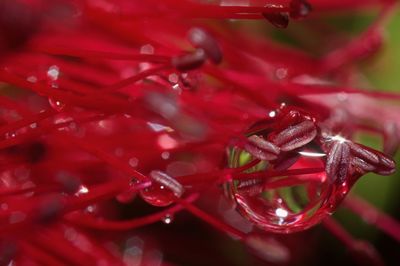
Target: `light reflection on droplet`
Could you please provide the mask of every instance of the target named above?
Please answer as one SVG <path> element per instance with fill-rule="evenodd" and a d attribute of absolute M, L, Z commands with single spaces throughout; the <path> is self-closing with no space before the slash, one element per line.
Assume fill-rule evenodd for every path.
<path fill-rule="evenodd" d="M 166 160 L 169 159 L 170 155 L 170 153 L 165 151 L 166 152 L 162 152 L 161 155 L 162 159 Z"/>
<path fill-rule="evenodd" d="M 143 54 L 154 54 L 154 47 L 150 44 L 145 44 L 147 45 L 143 45 L 140 49 L 140 53 Z"/>
<path fill-rule="evenodd" d="M 27 76 L 27 81 L 32 83 L 36 83 L 38 80 L 36 76 L 29 76 L 28 78 Z"/>
<path fill-rule="evenodd" d="M 54 65 L 50 66 L 47 72 L 47 76 L 48 76 L 50 80 L 54 81 L 58 79 L 60 72 L 60 70 L 58 66 Z"/>
<path fill-rule="evenodd" d="M 131 167 L 137 167 L 139 163 L 139 160 L 135 157 L 133 157 L 129 159 L 129 162 L 128 162 Z"/>
<path fill-rule="evenodd" d="M 169 75 L 168 78 L 169 82 L 173 83 L 177 83 L 179 80 L 179 78 L 177 74 L 173 73 Z"/>
<path fill-rule="evenodd" d="M 276 111 L 270 111 L 268 115 L 268 116 L 272 118 L 276 116 Z"/>
<path fill-rule="evenodd" d="M 327 155 L 325 153 L 311 152 L 305 151 L 302 151 L 298 152 L 300 155 L 308 157 L 323 157 Z"/>
<path fill-rule="evenodd" d="M 329 138 L 333 141 L 338 141 L 339 143 L 343 143 L 347 142 L 347 139 L 339 135 L 336 135 Z"/>
<path fill-rule="evenodd" d="M 282 79 L 286 78 L 287 74 L 288 74 L 288 70 L 285 68 L 278 68 L 275 72 L 275 74 L 278 79 Z"/>
<path fill-rule="evenodd" d="M 173 138 L 166 134 L 163 134 L 159 136 L 157 140 L 158 145 L 163 149 L 168 150 L 168 149 L 172 149 L 178 146 L 178 142 Z"/>
<path fill-rule="evenodd" d="M 171 224 L 173 221 L 173 216 L 170 214 L 166 214 L 162 219 L 163 223 L 167 224 Z"/>
<path fill-rule="evenodd" d="M 280 208 L 278 208 L 275 210 L 275 214 L 280 218 L 286 218 L 288 215 L 288 211 L 284 209 Z"/>
<path fill-rule="evenodd" d="M 82 185 L 80 185 L 78 190 L 75 194 L 75 196 L 79 196 L 85 194 L 86 194 L 90 191 L 89 190 L 86 186 Z"/>

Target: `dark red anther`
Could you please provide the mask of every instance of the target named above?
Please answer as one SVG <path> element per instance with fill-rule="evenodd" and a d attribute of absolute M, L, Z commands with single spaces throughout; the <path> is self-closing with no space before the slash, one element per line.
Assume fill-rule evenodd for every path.
<path fill-rule="evenodd" d="M 282 13 L 262 13 L 262 14 L 266 20 L 267 20 L 274 26 L 278 28 L 287 28 L 287 27 L 289 23 L 289 17 L 288 13 L 280 12 Z"/>
<path fill-rule="evenodd" d="M 222 52 L 216 40 L 209 33 L 204 30 L 200 28 L 193 28 L 189 31 L 188 38 L 189 40 L 194 47 L 201 49 L 203 49 L 208 58 L 209 58 L 213 63 L 218 64 L 222 62 L 223 55 L 222 57 Z"/>
<path fill-rule="evenodd" d="M 173 57 L 171 61 L 172 66 L 181 71 L 185 71 L 192 70 L 198 68 L 203 65 L 206 59 L 207 59 L 207 55 L 203 49 L 198 49 L 191 53 L 179 56 Z"/>
<path fill-rule="evenodd" d="M 392 174 L 395 170 L 395 162 L 384 154 L 378 151 L 373 150 L 363 145 L 349 142 L 350 151 L 353 156 L 359 159 L 353 160 L 354 166 L 358 170 L 363 173 L 370 171 L 373 169 L 372 172 L 383 175 L 388 175 Z"/>
<path fill-rule="evenodd" d="M 269 161 L 270 160 L 275 160 L 279 154 L 280 150 L 276 145 L 256 135 L 251 135 L 253 136 L 248 137 L 248 142 L 249 143 L 245 144 L 244 149 L 257 159 Z"/>
<path fill-rule="evenodd" d="M 296 149 L 305 145 L 313 140 L 317 136 L 317 132 L 315 124 L 312 121 L 306 120 L 302 122 L 294 125 L 291 125 L 285 129 L 279 132 L 271 137 L 271 142 L 278 146 L 283 151 L 290 151 Z"/>
<path fill-rule="evenodd" d="M 312 7 L 307 1 L 303 0 L 292 0 L 290 4 L 290 17 L 295 19 L 299 19 L 304 18 L 312 11 Z"/>
<path fill-rule="evenodd" d="M 363 160 L 372 164 L 379 164 L 379 158 L 375 151 L 371 150 L 370 149 L 363 145 L 350 142 L 349 143 L 352 155 L 359 158 L 363 159 Z"/>
<path fill-rule="evenodd" d="M 342 183 L 346 178 L 348 173 L 349 165 L 350 153 L 350 149 L 348 145 L 344 140 L 344 142 L 340 141 L 335 141 L 332 145 L 329 152 L 327 156 L 326 165 L 326 171 L 329 181 L 333 182 L 338 180 Z"/>
<path fill-rule="evenodd" d="M 364 160 L 357 157 L 353 157 L 351 160 L 351 163 L 356 170 L 361 173 L 373 172 L 376 169 L 375 166 L 369 163 Z"/>

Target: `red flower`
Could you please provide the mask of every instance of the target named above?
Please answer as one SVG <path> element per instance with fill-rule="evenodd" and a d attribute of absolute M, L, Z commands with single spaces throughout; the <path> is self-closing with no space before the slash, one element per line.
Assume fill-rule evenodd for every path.
<path fill-rule="evenodd" d="M 82 0 L 70 1 L 2 1 L 0 11 L 0 80 L 4 89 L 1 97 L 0 183 L 1 263 L 13 265 L 97 265 L 223 264 L 232 263 L 230 256 L 219 258 L 209 237 L 222 241 L 184 215 L 174 218 L 175 214 L 187 211 L 249 248 L 250 253 L 269 263 L 293 264 L 306 259 L 301 247 L 306 235 L 290 235 L 321 223 L 344 243 L 359 263 L 383 264 L 381 258 L 370 244 L 354 238 L 329 217 L 341 203 L 362 217 L 374 214 L 370 222 L 400 241 L 400 224 L 355 196 L 346 197 L 353 184 L 366 173 L 393 174 L 396 163 L 390 158 L 398 148 L 400 123 L 397 106 L 380 106 L 383 100 L 399 100 L 399 95 L 351 88 L 351 77 L 355 72 L 353 65 L 376 51 L 381 45 L 384 22 L 394 7 L 394 1 L 294 0 L 245 0 L 229 1 L 159 0 L 133 1 Z M 320 16 L 329 11 L 360 9 L 371 6 L 381 7 L 378 18 L 364 33 L 316 58 L 297 49 L 278 44 L 257 30 L 237 24 L 237 20 L 258 20 L 283 28 L 309 15 Z M 377 134 L 384 139 L 383 153 L 353 141 L 357 131 Z M 159 221 L 176 224 L 176 232 L 169 232 Z M 205 247 L 202 258 L 196 259 L 196 251 Z M 336 32 L 322 35 L 334 39 Z"/>

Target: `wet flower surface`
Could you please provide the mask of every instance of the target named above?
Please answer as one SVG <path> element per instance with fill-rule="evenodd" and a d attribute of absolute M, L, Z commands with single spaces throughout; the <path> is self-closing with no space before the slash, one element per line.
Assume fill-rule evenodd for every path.
<path fill-rule="evenodd" d="M 400 142 L 400 94 L 359 88 L 360 63 L 381 49 L 386 22 L 396 7 L 396 1 L 294 0 L 148 0 L 144 1 L 72 0 L 3 0 L 0 7 L 0 265 L 312 265 L 321 263 L 317 248 L 325 243 L 321 232 L 329 231 L 348 252 L 344 256 L 348 264 L 383 265 L 393 259 L 382 257 L 372 244 L 349 233 L 331 216 L 338 208 L 345 207 L 398 242 L 400 238 L 400 223 L 355 194 L 350 194 L 352 188 L 365 174 L 390 175 L 396 172 L 394 157 Z M 374 14 L 374 20 L 358 34 L 345 34 L 326 19 L 345 11 L 361 13 L 366 10 Z M 370 147 L 356 137 L 360 133 L 380 138 L 382 147 Z M 302 25 L 304 30 L 285 32 L 296 25 Z"/>

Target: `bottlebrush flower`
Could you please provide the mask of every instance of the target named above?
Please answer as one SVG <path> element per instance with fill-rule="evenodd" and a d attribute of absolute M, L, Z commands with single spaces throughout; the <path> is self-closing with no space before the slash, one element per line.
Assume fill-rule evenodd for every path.
<path fill-rule="evenodd" d="M 382 265 L 383 261 L 371 244 L 351 236 L 329 215 L 343 205 L 398 241 L 400 237 L 400 224 L 355 195 L 346 196 L 356 181 L 369 171 L 386 176 L 395 172 L 395 163 L 392 158 L 399 145 L 399 94 L 353 88 L 352 78 L 358 73 L 355 65 L 381 48 L 384 23 L 396 5 L 394 1 L 296 0 L 225 0 L 217 1 L 183 0 L 110 1 L 104 0 L 36 0 L 6 1 L 0 3 L 0 77 L 2 93 L 0 97 L 0 149 L 0 260 L 2 265 L 213 265 L 258 263 L 293 265 L 311 262 L 303 243 L 319 245 L 311 230 L 294 234 L 320 224 L 346 245 L 354 262 Z M 282 30 L 301 19 L 308 21 L 341 10 L 360 10 L 372 7 L 379 12 L 375 21 L 361 34 L 331 47 L 323 48 L 319 57 L 278 42 L 264 33 L 268 23 Z M 357 142 L 355 136 L 359 132 L 377 135 L 383 139 L 383 150 L 378 151 Z M 319 25 L 307 24 L 310 31 L 335 41 L 343 37 L 321 20 Z M 227 248 L 228 254 L 221 255 L 222 249 L 236 244 L 237 249 L 247 249 L 238 258 Z M 256 20 L 256 26 L 249 27 L 241 21 Z M 197 223 L 193 217 L 200 218 L 205 224 Z M 218 241 L 224 247 L 218 252 Z"/>

